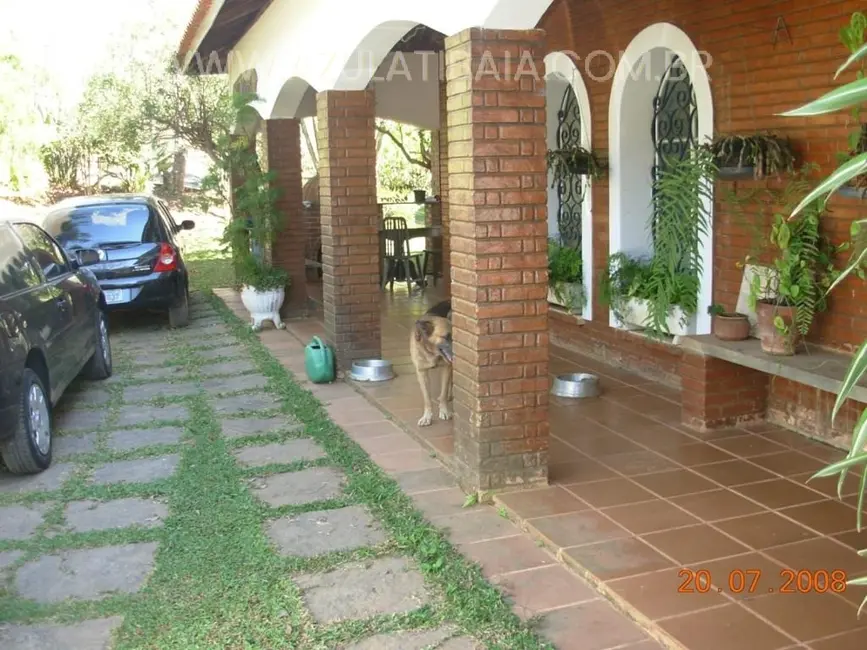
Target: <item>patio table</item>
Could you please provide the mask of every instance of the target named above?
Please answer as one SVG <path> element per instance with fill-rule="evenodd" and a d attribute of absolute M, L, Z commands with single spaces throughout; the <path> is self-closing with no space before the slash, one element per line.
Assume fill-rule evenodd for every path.
<path fill-rule="evenodd" d="M 442 236 L 442 225 L 432 225 L 434 226 L 415 227 L 407 229 L 408 236 L 408 240 L 420 238 L 433 238 Z M 385 237 L 384 230 L 380 227 L 378 230 L 380 269 L 380 286 L 382 283 L 382 262 L 385 258 Z"/>

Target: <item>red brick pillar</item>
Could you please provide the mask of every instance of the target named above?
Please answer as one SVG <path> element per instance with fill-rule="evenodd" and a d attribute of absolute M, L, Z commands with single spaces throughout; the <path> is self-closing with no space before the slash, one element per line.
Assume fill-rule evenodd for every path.
<path fill-rule="evenodd" d="M 546 484 L 549 437 L 548 403 L 547 224 L 545 95 L 544 76 L 544 31 L 507 31 L 472 28 L 446 39 L 446 75 L 448 86 L 448 174 L 453 323 L 456 356 L 454 368 L 455 456 L 462 484 L 469 489 L 494 489 L 512 485 Z M 518 68 L 522 57 L 530 63 Z"/>
<path fill-rule="evenodd" d="M 706 356 L 685 350 L 680 365 L 682 392 L 682 423 L 699 431 L 730 426 L 741 422 L 764 418 L 767 410 L 770 383 L 768 374 L 720 359 Z"/>
<path fill-rule="evenodd" d="M 323 295 L 325 328 L 328 341 L 335 346 L 338 363 L 341 368 L 349 368 L 354 359 L 381 357 L 381 342 L 378 225 L 378 210 L 376 194 L 375 104 L 373 91 L 328 91 L 317 94 L 317 102 L 323 269 Z"/>
<path fill-rule="evenodd" d="M 303 211 L 301 149 L 299 121 L 295 119 L 270 119 L 265 122 L 266 147 L 268 171 L 274 175 L 271 184 L 277 190 L 276 209 L 280 216 L 281 226 L 275 236 L 272 248 L 272 263 L 289 274 L 290 284 L 281 312 L 284 317 L 303 316 L 307 311 L 307 298 L 305 264 L 306 225 Z"/>

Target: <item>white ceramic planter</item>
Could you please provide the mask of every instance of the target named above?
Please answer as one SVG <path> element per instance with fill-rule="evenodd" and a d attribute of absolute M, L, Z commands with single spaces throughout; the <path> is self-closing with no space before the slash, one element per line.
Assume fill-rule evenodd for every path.
<path fill-rule="evenodd" d="M 646 329 L 650 314 L 648 302 L 643 299 L 632 298 L 628 301 L 623 313 L 624 323 L 628 329 Z M 666 323 L 669 333 L 673 336 L 686 336 L 696 333 L 695 317 L 685 317 L 683 310 L 676 306 L 671 308 Z"/>
<path fill-rule="evenodd" d="M 572 304 L 571 314 L 581 315 L 585 301 L 584 286 L 580 283 L 560 283 L 555 291 L 554 287 L 548 286 L 547 302 L 562 307 L 569 311 Z"/>
<path fill-rule="evenodd" d="M 279 289 L 260 291 L 246 285 L 242 288 L 241 295 L 242 302 L 252 317 L 252 327 L 255 332 L 261 330 L 264 322 L 270 320 L 277 329 L 284 329 L 285 325 L 280 318 L 279 311 L 285 299 L 285 289 Z"/>

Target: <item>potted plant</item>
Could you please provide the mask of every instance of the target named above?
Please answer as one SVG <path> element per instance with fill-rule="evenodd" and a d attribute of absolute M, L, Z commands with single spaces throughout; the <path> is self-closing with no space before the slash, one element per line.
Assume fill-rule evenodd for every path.
<path fill-rule="evenodd" d="M 783 213 L 776 213 L 768 241 L 775 253 L 770 273 L 754 276 L 750 287 L 749 304 L 757 313 L 757 326 L 763 352 L 774 355 L 794 355 L 801 337 L 808 333 L 817 312 L 827 308 L 826 293 L 839 273 L 832 262 L 836 253 L 849 247 L 848 242 L 836 247 L 820 232 L 820 222 L 823 206 L 821 202 L 814 202 L 803 209 L 801 218 L 790 222 Z"/>
<path fill-rule="evenodd" d="M 633 257 L 621 252 L 609 256 L 607 267 L 603 272 L 600 284 L 600 301 L 610 307 L 617 320 L 631 329 L 647 329 L 651 334 L 677 336 L 688 335 L 693 327 L 692 314 L 682 305 L 689 302 L 687 294 L 692 291 L 692 283 L 687 275 L 679 275 L 673 284 L 677 287 L 667 304 L 661 327 L 656 321 L 653 303 L 655 296 L 653 289 L 653 259 L 649 257 Z"/>
<path fill-rule="evenodd" d="M 549 150 L 546 156 L 548 167 L 552 172 L 552 186 L 572 175 L 590 176 L 595 179 L 600 178 L 603 174 L 605 167 L 596 157 L 593 153 L 580 146 L 576 146 L 572 148 Z"/>
<path fill-rule="evenodd" d="M 750 135 L 726 135 L 715 138 L 709 146 L 714 156 L 719 178 L 726 179 L 749 178 L 761 179 L 772 174 L 793 173 L 795 164 L 795 158 L 788 139 L 768 133 L 758 133 Z"/>
<path fill-rule="evenodd" d="M 284 329 L 285 325 L 280 318 L 279 312 L 285 299 L 285 292 L 289 284 L 289 276 L 284 270 L 272 267 L 253 256 L 248 256 L 236 271 L 236 277 L 241 287 L 241 301 L 252 317 L 252 327 L 254 331 L 260 331 L 264 322 L 270 320 L 277 329 Z"/>
<path fill-rule="evenodd" d="M 725 341 L 738 341 L 745 340 L 750 337 L 751 325 L 748 316 L 737 312 L 728 312 L 722 305 L 714 304 L 707 309 L 712 318 L 712 332 L 716 338 Z"/>
<path fill-rule="evenodd" d="M 570 313 L 580 314 L 586 302 L 586 295 L 583 284 L 583 264 L 580 249 L 564 245 L 556 239 L 549 239 L 548 250 L 548 302 L 566 308 Z"/>

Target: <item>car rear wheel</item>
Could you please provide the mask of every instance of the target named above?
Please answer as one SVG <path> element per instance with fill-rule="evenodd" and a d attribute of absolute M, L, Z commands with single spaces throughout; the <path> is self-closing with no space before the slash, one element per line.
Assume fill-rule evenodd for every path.
<path fill-rule="evenodd" d="M 5 441 L 0 449 L 0 453 L 7 468 L 14 474 L 35 474 L 50 467 L 52 454 L 51 407 L 43 382 L 35 372 L 29 368 L 25 368 L 22 376 L 19 415 L 12 437 Z"/>
<path fill-rule="evenodd" d="M 183 295 L 177 304 L 169 309 L 169 324 L 171 328 L 183 328 L 188 326 L 190 318 L 189 311 L 189 299 L 188 290 L 185 289 Z"/>
<path fill-rule="evenodd" d="M 92 380 L 104 380 L 111 376 L 113 367 L 111 346 L 107 318 L 104 312 L 98 308 L 96 319 L 96 345 L 94 354 L 87 363 L 82 373 L 85 378 Z"/>

